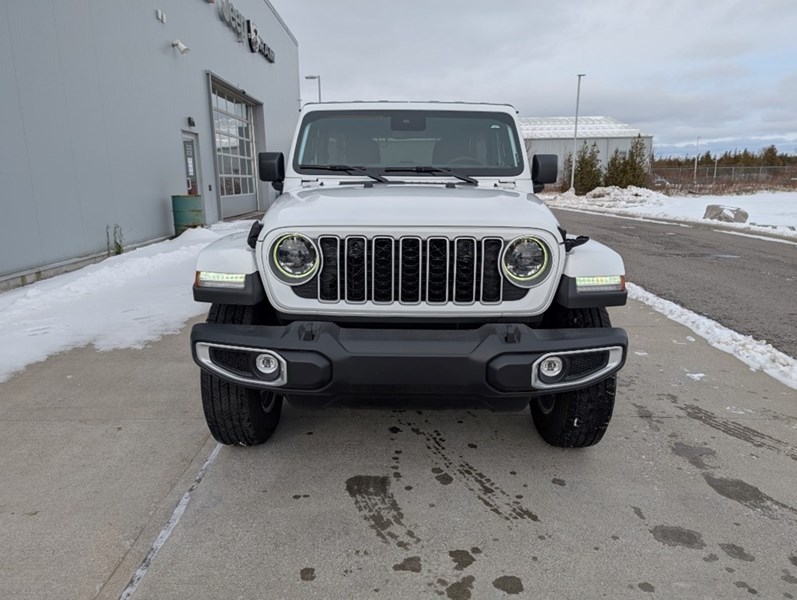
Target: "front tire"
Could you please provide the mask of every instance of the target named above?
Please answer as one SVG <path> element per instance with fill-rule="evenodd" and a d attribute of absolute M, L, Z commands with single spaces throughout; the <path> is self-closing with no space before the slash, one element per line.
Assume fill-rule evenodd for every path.
<path fill-rule="evenodd" d="M 202 371 L 201 376 L 201 394 L 205 418 L 211 433 L 218 442 L 229 445 L 251 446 L 261 444 L 268 440 L 274 432 L 280 420 L 283 401 L 282 397 L 270 391 L 251 389 L 230 383 L 212 374 Z M 238 324 L 255 324 L 255 307 L 213 304 L 210 309 L 207 321 L 211 323 Z"/>
<path fill-rule="evenodd" d="M 616 389 L 616 374 L 583 389 L 535 397 L 530 404 L 530 410 L 536 428 L 543 440 L 553 446 L 574 448 L 587 447 L 597 444 L 603 437 L 610 421 L 613 411 Z M 554 304 L 546 315 L 545 326 L 554 328 L 611 327 L 610 320 L 606 308 L 565 309 Z"/>

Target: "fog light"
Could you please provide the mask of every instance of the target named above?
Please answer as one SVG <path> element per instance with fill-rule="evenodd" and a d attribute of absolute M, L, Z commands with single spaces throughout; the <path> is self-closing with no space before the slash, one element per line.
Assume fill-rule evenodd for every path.
<path fill-rule="evenodd" d="M 274 376 L 279 372 L 280 368 L 279 362 L 275 356 L 271 354 L 258 354 L 255 360 L 255 367 L 263 376 Z"/>
<path fill-rule="evenodd" d="M 557 356 L 551 356 L 543 360 L 539 367 L 541 375 L 550 378 L 555 378 L 561 374 L 564 366 L 562 359 Z"/>

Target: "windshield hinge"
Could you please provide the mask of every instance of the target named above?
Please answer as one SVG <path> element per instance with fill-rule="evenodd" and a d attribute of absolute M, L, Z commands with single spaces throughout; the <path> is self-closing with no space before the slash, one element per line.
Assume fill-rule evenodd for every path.
<path fill-rule="evenodd" d="M 247 243 L 250 248 L 254 249 L 257 243 L 259 235 L 263 228 L 263 223 L 260 221 L 255 221 L 252 226 L 247 237 Z"/>
<path fill-rule="evenodd" d="M 580 235 L 574 238 L 568 238 L 566 230 L 565 230 L 559 225 L 558 229 L 561 235 L 563 241 L 562 241 L 561 245 L 564 245 L 566 253 L 569 253 L 572 249 L 582 245 L 589 241 L 590 238 L 587 236 Z"/>

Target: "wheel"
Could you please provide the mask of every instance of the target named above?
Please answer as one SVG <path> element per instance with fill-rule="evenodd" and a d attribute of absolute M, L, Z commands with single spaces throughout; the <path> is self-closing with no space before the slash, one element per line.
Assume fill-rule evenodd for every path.
<path fill-rule="evenodd" d="M 272 391 L 257 390 L 235 385 L 202 370 L 201 375 L 201 394 L 205 418 L 211 433 L 216 440 L 223 444 L 249 446 L 261 444 L 268 440 L 274 432 L 280 420 L 283 398 Z M 254 324 L 256 312 L 253 307 L 213 304 L 210 309 L 207 321 L 213 323 L 236 324 Z"/>
<path fill-rule="evenodd" d="M 548 444 L 559 447 L 587 447 L 597 444 L 602 438 L 607 428 L 613 412 L 616 388 L 616 375 L 613 375 L 589 387 L 573 391 L 544 395 L 533 398 L 530 404 L 530 410 L 537 431 Z M 610 320 L 606 308 L 565 309 L 554 305 L 546 315 L 544 326 L 554 328 L 610 327 Z"/>

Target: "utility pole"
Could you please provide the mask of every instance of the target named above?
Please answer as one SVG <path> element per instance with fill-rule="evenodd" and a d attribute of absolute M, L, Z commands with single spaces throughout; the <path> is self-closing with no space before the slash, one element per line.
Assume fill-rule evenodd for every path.
<path fill-rule="evenodd" d="M 570 190 L 574 190 L 574 182 L 576 165 L 577 147 L 577 134 L 578 120 L 580 97 L 580 90 L 581 78 L 585 76 L 585 74 L 577 74 L 578 79 L 576 108 L 574 126 L 574 134 L 572 162 L 571 176 L 570 181 Z"/>
<path fill-rule="evenodd" d="M 696 146 L 696 152 L 694 168 L 693 181 L 696 185 L 697 174 L 697 170 L 699 153 L 699 148 L 700 136 L 697 137 Z"/>

